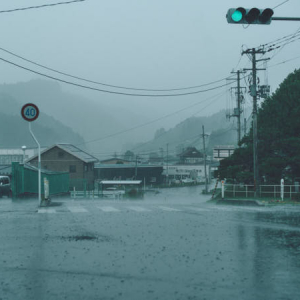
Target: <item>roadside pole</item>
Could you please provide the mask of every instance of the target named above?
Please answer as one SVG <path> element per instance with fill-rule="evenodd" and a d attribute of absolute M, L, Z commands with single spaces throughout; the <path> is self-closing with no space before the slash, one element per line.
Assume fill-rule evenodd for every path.
<path fill-rule="evenodd" d="M 202 130 L 203 146 L 203 150 L 204 154 L 203 152 L 204 158 L 204 166 L 205 182 L 205 194 L 208 194 L 208 181 L 207 177 L 206 162 L 206 155 L 205 140 L 204 125 L 202 125 Z"/>
<path fill-rule="evenodd" d="M 224 200 L 225 188 L 224 183 L 225 185 L 225 181 L 223 179 L 221 183 L 222 183 L 222 200 Z"/>
<path fill-rule="evenodd" d="M 283 202 L 284 196 L 284 179 L 281 179 L 281 199 Z"/>
<path fill-rule="evenodd" d="M 38 205 L 41 206 L 41 154 L 40 145 L 38 141 L 34 135 L 31 129 L 31 122 L 36 120 L 37 119 L 39 115 L 39 111 L 38 107 L 35 104 L 29 103 L 23 106 L 21 110 L 21 114 L 23 118 L 24 119 L 29 122 L 29 131 L 31 135 L 35 141 L 38 146 Z"/>

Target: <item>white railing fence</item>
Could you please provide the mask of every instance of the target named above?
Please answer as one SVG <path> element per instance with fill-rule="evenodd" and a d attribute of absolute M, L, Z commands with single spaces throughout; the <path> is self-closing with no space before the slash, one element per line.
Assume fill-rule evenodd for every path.
<path fill-rule="evenodd" d="M 257 197 L 262 198 L 287 199 L 294 200 L 300 200 L 300 190 L 299 185 L 260 185 L 258 189 Z M 224 197 L 243 198 L 254 198 L 254 185 L 232 184 L 224 184 Z"/>

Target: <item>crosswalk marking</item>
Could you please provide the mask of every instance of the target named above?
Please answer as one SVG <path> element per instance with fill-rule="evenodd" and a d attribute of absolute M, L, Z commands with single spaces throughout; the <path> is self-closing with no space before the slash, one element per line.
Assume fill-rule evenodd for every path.
<path fill-rule="evenodd" d="M 110 206 L 108 206 L 102 207 L 104 206 L 100 207 L 97 207 L 104 212 L 119 212 L 121 211 L 115 208 Z"/>
<path fill-rule="evenodd" d="M 159 206 L 160 209 L 166 211 L 171 211 L 176 212 L 177 211 L 178 212 L 182 210 L 180 210 L 169 207 L 161 206 Z"/>
<path fill-rule="evenodd" d="M 39 208 L 38 211 L 38 213 L 48 213 L 46 214 L 51 213 L 56 213 L 56 210 L 55 209 L 47 208 Z"/>
<path fill-rule="evenodd" d="M 148 212 L 151 210 L 142 207 L 136 206 L 132 206 L 128 207 L 129 209 L 137 212 Z"/>
<path fill-rule="evenodd" d="M 214 206 L 208 207 L 184 206 L 178 208 L 174 208 L 170 206 L 163 206 L 153 205 L 149 208 L 148 206 L 144 207 L 145 206 L 116 206 L 118 207 L 110 206 L 95 206 L 83 207 L 78 205 L 76 206 L 72 206 L 66 205 L 64 209 L 56 209 L 49 207 L 44 207 L 38 208 L 37 212 L 43 214 L 51 214 L 64 212 L 79 213 L 90 213 L 94 212 L 96 207 L 96 211 L 108 212 L 124 212 L 128 211 L 141 212 L 152 212 L 160 210 L 167 212 L 195 211 L 204 213 L 221 212 L 225 212 L 229 211 L 233 212 L 244 211 L 259 211 L 261 208 L 238 207 L 234 207 Z"/>
<path fill-rule="evenodd" d="M 205 212 L 210 211 L 209 209 L 196 207 L 187 207 L 187 209 L 201 212 Z"/>
<path fill-rule="evenodd" d="M 78 206 L 73 206 L 75 207 L 68 207 L 69 210 L 73 213 L 83 213 L 88 212 L 86 209 Z"/>

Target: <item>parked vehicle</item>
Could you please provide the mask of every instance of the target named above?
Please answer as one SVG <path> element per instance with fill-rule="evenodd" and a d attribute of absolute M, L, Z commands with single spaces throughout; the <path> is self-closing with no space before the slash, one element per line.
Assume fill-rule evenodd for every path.
<path fill-rule="evenodd" d="M 182 179 L 181 182 L 184 183 L 192 183 L 196 182 L 192 179 L 187 177 L 187 178 Z"/>
<path fill-rule="evenodd" d="M 4 195 L 8 197 L 11 197 L 11 186 L 10 177 L 8 176 L 0 176 L 0 198 Z"/>

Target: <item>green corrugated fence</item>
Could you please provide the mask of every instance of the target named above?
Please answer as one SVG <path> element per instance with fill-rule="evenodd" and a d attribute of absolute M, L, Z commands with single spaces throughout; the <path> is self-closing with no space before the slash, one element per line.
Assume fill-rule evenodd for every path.
<path fill-rule="evenodd" d="M 12 165 L 12 183 L 11 181 L 13 198 L 17 198 L 25 195 L 32 194 L 38 194 L 38 169 L 34 167 L 21 165 L 17 162 L 13 162 Z M 41 192 L 44 196 L 44 178 L 47 178 L 49 182 L 49 196 L 54 195 L 61 194 L 69 192 L 69 173 L 65 172 L 55 172 L 44 170 L 42 170 L 41 175 Z"/>

